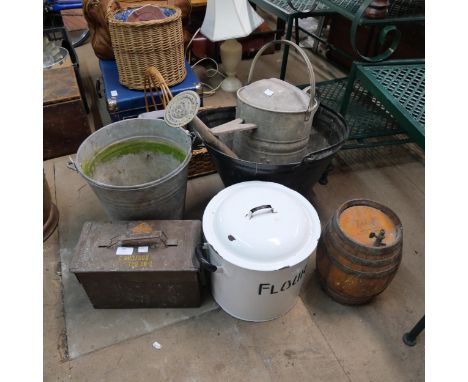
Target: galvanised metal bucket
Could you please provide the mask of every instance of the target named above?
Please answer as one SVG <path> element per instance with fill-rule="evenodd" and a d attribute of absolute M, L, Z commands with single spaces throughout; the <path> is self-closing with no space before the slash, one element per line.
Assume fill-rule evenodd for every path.
<path fill-rule="evenodd" d="M 242 119 L 247 123 L 254 123 L 258 127 L 254 130 L 240 133 L 234 141 L 234 150 L 241 159 L 254 162 L 268 164 L 285 164 L 300 161 L 306 153 L 312 126 L 313 117 L 318 107 L 318 103 L 315 97 L 315 81 L 313 67 L 304 51 L 298 45 L 286 40 L 269 42 L 259 50 L 252 63 L 248 79 L 247 85 L 239 89 L 237 93 L 237 110 L 236 117 Z M 295 47 L 303 59 L 308 69 L 310 87 L 310 95 L 302 91 L 292 84 L 275 78 L 265 79 L 250 83 L 255 66 L 258 59 L 266 48 L 275 43 L 284 43 Z"/>
<path fill-rule="evenodd" d="M 187 182 L 188 165 L 191 158 L 191 139 L 189 133 L 185 130 L 168 126 L 163 120 L 128 119 L 107 125 L 89 136 L 80 146 L 73 164 L 75 168 L 87 181 L 101 202 L 110 218 L 117 220 L 181 219 L 183 215 Z M 164 147 L 174 147 L 179 154 L 178 164 L 165 167 L 164 161 L 157 161 L 149 162 L 150 166 L 134 166 L 136 171 L 145 171 L 144 176 L 139 179 L 149 178 L 140 184 L 122 185 L 117 185 L 107 181 L 98 180 L 88 173 L 89 164 L 102 153 L 112 147 L 127 142 L 158 142 Z M 109 180 L 113 176 L 112 172 L 117 173 L 128 170 L 128 166 L 120 165 L 110 169 Z"/>

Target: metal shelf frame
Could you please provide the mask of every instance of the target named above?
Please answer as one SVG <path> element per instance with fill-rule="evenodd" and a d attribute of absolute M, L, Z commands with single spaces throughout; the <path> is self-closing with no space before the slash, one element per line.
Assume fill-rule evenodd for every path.
<path fill-rule="evenodd" d="M 385 63 L 354 63 L 349 78 L 321 82 L 317 84 L 317 91 L 321 102 L 342 114 L 352 130 L 347 143 L 343 148 L 349 149 L 409 143 L 415 141 L 423 150 L 425 146 L 425 65 L 424 60 L 392 60 Z"/>
<path fill-rule="evenodd" d="M 366 17 L 365 12 L 373 0 L 250 0 L 250 2 L 277 17 L 277 31 L 286 30 L 285 39 L 291 40 L 294 26 L 298 19 L 314 16 L 323 16 L 335 13 L 339 14 L 348 19 L 352 22 L 350 39 L 353 50 L 362 62 L 380 62 L 389 58 L 397 48 L 401 39 L 401 33 L 396 26 L 400 24 L 419 22 L 424 22 L 424 0 L 390 0 L 390 5 L 387 17 L 378 19 Z M 390 39 L 390 45 L 382 52 L 370 58 L 366 52 L 361 52 L 357 47 L 357 34 L 359 26 L 367 26 L 379 29 L 378 42 L 381 46 Z M 285 79 L 289 50 L 289 46 L 284 47 L 280 78 Z M 330 44 L 319 36 L 315 34 L 306 32 L 307 34 L 336 51 L 349 58 L 348 54 Z M 276 37 L 280 38 L 282 32 L 278 32 Z"/>

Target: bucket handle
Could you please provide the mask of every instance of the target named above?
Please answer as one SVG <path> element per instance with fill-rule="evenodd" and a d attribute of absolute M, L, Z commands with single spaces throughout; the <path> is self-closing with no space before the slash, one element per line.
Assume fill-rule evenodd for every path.
<path fill-rule="evenodd" d="M 325 156 L 329 155 L 329 153 L 334 151 L 335 152 L 339 150 L 339 148 L 344 144 L 341 142 L 324 148 L 309 154 L 305 156 L 302 160 L 296 167 L 298 167 L 304 164 L 313 164 L 315 161 L 323 159 Z"/>
<path fill-rule="evenodd" d="M 218 271 L 218 267 L 216 265 L 212 264 L 205 258 L 203 254 L 203 250 L 201 245 L 200 245 L 196 247 L 195 252 L 197 258 L 202 268 L 203 268 L 208 271 L 208 272 L 213 273 Z"/>
<path fill-rule="evenodd" d="M 66 165 L 68 169 L 72 170 L 76 172 L 78 172 L 78 169 L 76 164 L 73 159 L 69 155 L 69 159 Z"/>
<path fill-rule="evenodd" d="M 309 74 L 310 90 L 310 94 L 309 107 L 308 105 L 306 120 L 308 120 L 314 108 L 315 104 L 315 77 L 313 68 L 311 63 L 309 59 L 303 49 L 296 44 L 288 40 L 274 40 L 264 45 L 259 51 L 258 51 L 253 60 L 250 69 L 248 77 L 247 84 L 250 84 L 254 69 L 257 61 L 264 51 L 270 46 L 278 43 L 283 44 L 281 43 L 287 44 L 292 46 L 299 52 L 308 68 Z"/>
<path fill-rule="evenodd" d="M 327 147 L 325 148 L 320 150 L 312 153 L 305 156 L 300 163 L 300 165 L 305 164 L 314 164 L 312 163 L 323 158 L 331 151 L 331 147 Z"/>

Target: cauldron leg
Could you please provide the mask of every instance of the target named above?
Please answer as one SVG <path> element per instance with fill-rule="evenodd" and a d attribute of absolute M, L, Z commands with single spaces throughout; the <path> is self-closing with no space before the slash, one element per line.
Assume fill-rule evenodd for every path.
<path fill-rule="evenodd" d="M 320 179 L 319 178 L 319 183 L 322 185 L 324 185 L 328 184 L 328 175 L 334 168 L 334 166 L 330 163 L 327 167 L 325 171 L 322 175 Z"/>
<path fill-rule="evenodd" d="M 404 334 L 403 337 L 403 341 L 406 345 L 411 346 L 415 346 L 416 344 L 416 339 L 417 337 L 425 327 L 425 316 L 423 316 L 413 328 L 410 332 Z"/>

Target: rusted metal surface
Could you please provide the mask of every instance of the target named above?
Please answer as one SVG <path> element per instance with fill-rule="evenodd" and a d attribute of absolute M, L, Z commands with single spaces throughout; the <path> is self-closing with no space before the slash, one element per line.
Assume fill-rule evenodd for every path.
<path fill-rule="evenodd" d="M 74 273 L 82 285 L 95 308 L 161 308 L 194 307 L 200 306 L 201 300 L 200 269 L 198 261 L 195 256 L 195 247 L 201 242 L 201 221 L 173 220 L 171 221 L 147 221 L 89 222 L 85 223 L 70 266 L 70 271 Z"/>

